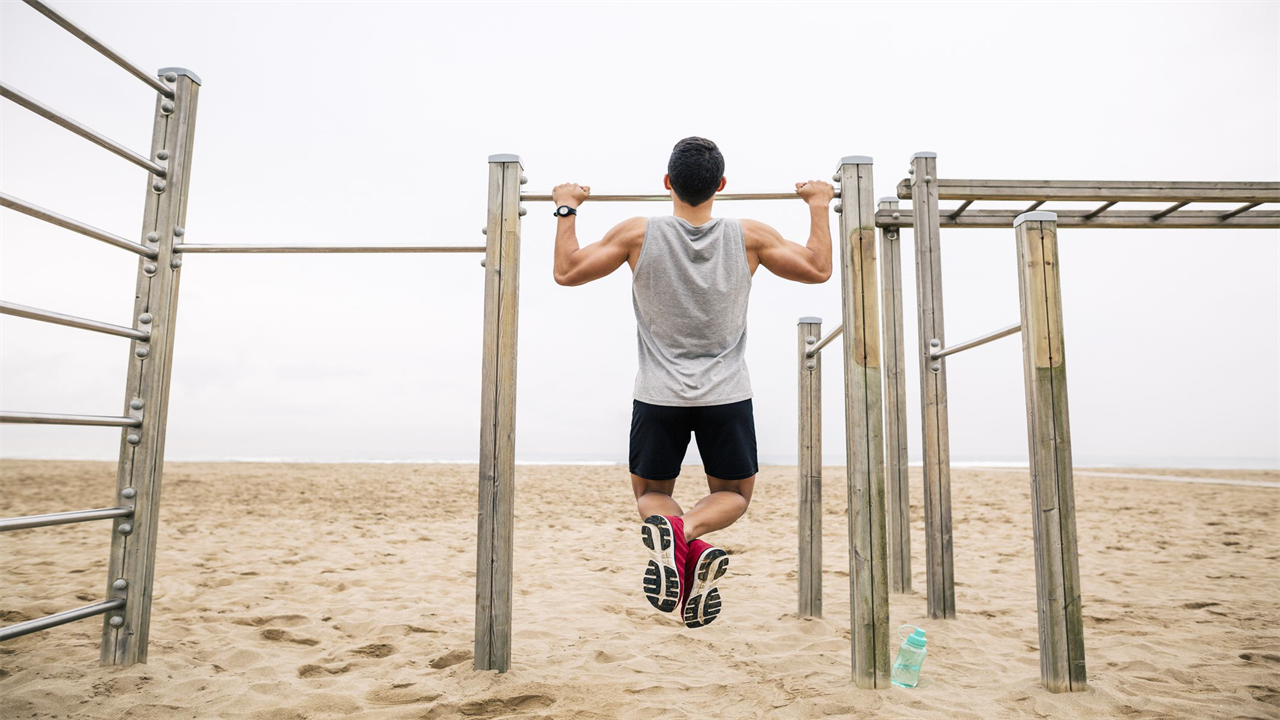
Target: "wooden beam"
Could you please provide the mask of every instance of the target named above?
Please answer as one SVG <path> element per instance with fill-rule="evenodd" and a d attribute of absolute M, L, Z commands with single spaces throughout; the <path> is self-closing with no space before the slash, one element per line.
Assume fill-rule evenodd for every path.
<path fill-rule="evenodd" d="M 1035 212 L 1020 216 L 1016 225 L 1020 299 L 1032 493 L 1039 638 L 1042 684 L 1052 692 L 1084 691 L 1086 679 L 1068 409 L 1056 219 L 1053 213 Z"/>
<path fill-rule="evenodd" d="M 1235 215 L 1225 219 L 1221 211 L 1186 210 L 1173 212 L 1158 218 L 1154 217 L 1151 210 L 1112 210 L 1091 219 L 1085 219 L 1093 210 L 1058 210 L 1058 227 L 1105 229 L 1180 229 L 1203 228 L 1226 229 L 1280 229 L 1280 211 L 1254 210 Z M 1025 212 L 1021 210 L 984 209 L 969 211 L 952 221 L 949 211 L 943 210 L 939 226 L 946 228 L 994 228 L 1009 229 L 1016 217 Z M 881 211 L 877 213 L 876 224 L 881 228 L 910 226 L 914 224 L 913 209 L 907 208 L 896 210 L 898 217 L 893 217 L 893 212 Z"/>
<path fill-rule="evenodd" d="M 910 527 L 905 355 L 902 297 L 901 245 L 899 228 L 882 228 L 879 233 L 879 257 L 881 273 L 882 321 L 884 331 L 883 356 L 885 460 L 887 532 L 887 552 L 890 592 L 898 594 L 911 593 Z M 879 210 L 892 213 L 899 207 L 895 198 L 883 198 L 879 204 Z"/>
<path fill-rule="evenodd" d="M 914 234 L 916 255 L 922 419 L 922 440 L 926 550 L 927 607 L 930 618 L 955 618 L 954 580 L 949 472 L 949 435 L 945 360 L 934 361 L 929 357 L 932 341 L 945 348 L 941 253 L 939 232 L 940 224 L 936 175 L 936 154 L 918 152 L 913 159 L 912 189 Z"/>
<path fill-rule="evenodd" d="M 514 498 L 514 463 L 520 240 L 519 190 L 522 167 L 519 157 L 512 155 L 490 156 L 485 299 L 483 347 L 476 591 L 475 670 L 508 671 L 511 657 Z"/>
<path fill-rule="evenodd" d="M 1112 201 L 1227 202 L 1280 202 L 1280 182 L 1192 182 L 1001 180 L 963 180 L 935 178 L 940 200 Z M 904 179 L 897 187 L 897 196 L 903 200 L 911 197 L 912 179 Z"/>
<path fill-rule="evenodd" d="M 804 317 L 798 322 L 798 429 L 798 505 L 798 612 L 801 617 L 822 617 L 822 492 L 821 407 L 821 352 L 809 357 L 807 353 L 821 337 L 821 319 L 814 317 Z"/>
<path fill-rule="evenodd" d="M 133 320 L 149 328 L 149 340 L 131 342 L 124 403 L 125 414 L 142 419 L 140 426 L 121 431 L 116 497 L 120 506 L 133 508 L 132 516 L 114 520 L 106 595 L 108 600 L 125 599 L 124 609 L 104 613 L 99 661 L 105 665 L 130 665 L 147 661 L 170 384 L 181 260 L 173 251 L 176 238 L 184 234 L 199 85 L 190 75 L 179 75 L 174 85 L 172 101 L 156 96 L 151 157 L 167 152 L 167 179 L 148 183 L 144 211 L 143 244 L 155 252 L 154 258 L 139 258 Z"/>
<path fill-rule="evenodd" d="M 839 170 L 842 192 L 840 222 L 841 273 L 845 391 L 847 483 L 852 630 L 851 635 L 854 682 L 862 689 L 889 688 L 888 571 L 886 549 L 882 380 L 880 372 L 879 296 L 877 284 L 874 213 L 875 207 L 871 158 L 860 156 L 844 157 Z"/>

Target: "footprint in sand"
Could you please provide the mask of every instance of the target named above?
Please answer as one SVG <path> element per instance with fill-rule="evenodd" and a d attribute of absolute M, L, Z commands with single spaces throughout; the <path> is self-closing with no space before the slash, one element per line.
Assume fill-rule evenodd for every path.
<path fill-rule="evenodd" d="M 351 667 L 350 664 L 339 666 L 323 666 L 312 664 L 306 664 L 298 668 L 297 673 L 300 678 L 313 678 L 324 677 L 330 675 L 340 675 L 349 671 Z"/>
<path fill-rule="evenodd" d="M 312 638 L 300 637 L 279 628 L 266 628 L 261 631 L 261 636 L 265 639 L 271 641 L 289 642 L 306 646 L 314 646 L 319 644 L 319 640 Z"/>
<path fill-rule="evenodd" d="M 458 649 L 446 653 L 430 661 L 428 666 L 434 669 L 442 669 L 457 665 L 472 659 L 473 655 L 472 651 Z"/>
<path fill-rule="evenodd" d="M 380 705 L 403 705 L 432 702 L 441 697 L 442 693 L 431 691 L 425 691 L 412 684 L 407 684 L 373 689 L 367 693 L 364 699 L 371 704 Z"/>
<path fill-rule="evenodd" d="M 396 653 L 396 649 L 393 645 L 377 643 L 364 646 L 352 650 L 351 653 L 360 656 L 374 658 L 384 658 Z"/>

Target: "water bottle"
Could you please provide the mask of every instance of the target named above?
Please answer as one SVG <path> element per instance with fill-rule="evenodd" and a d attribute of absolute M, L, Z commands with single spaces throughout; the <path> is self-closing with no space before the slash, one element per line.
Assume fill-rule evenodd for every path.
<path fill-rule="evenodd" d="M 898 631 L 899 636 L 903 641 L 891 670 L 891 682 L 895 685 L 906 688 L 913 688 L 918 684 L 920 671 L 926 655 L 926 644 L 925 631 L 921 628 L 908 624 L 900 627 Z M 902 632 L 904 628 L 915 628 L 909 637 L 903 637 Z"/>

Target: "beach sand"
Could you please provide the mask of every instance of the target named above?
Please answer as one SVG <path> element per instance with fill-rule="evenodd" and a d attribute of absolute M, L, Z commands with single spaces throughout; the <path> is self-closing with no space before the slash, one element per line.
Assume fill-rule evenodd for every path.
<path fill-rule="evenodd" d="M 149 664 L 123 668 L 97 665 L 101 619 L 84 620 L 0 645 L 0 718 L 164 719 L 437 718 L 1026 718 L 1280 718 L 1280 489 L 1076 476 L 1076 497 L 1089 689 L 1080 693 L 1050 695 L 1039 684 L 1029 482 L 1025 473 L 958 468 L 952 473 L 957 620 L 927 619 L 919 470 L 912 477 L 914 595 L 891 596 L 891 624 L 919 624 L 928 630 L 929 652 L 918 689 L 857 690 L 851 683 L 844 468 L 826 468 L 824 485 L 824 618 L 803 620 L 796 615 L 796 479 L 794 467 L 764 468 L 747 518 L 708 538 L 732 553 L 723 614 L 708 627 L 693 631 L 650 607 L 639 590 L 644 555 L 625 468 L 604 466 L 519 466 L 517 480 L 513 664 L 506 675 L 472 670 L 477 468 L 465 465 L 170 463 L 166 467 Z M 0 625 L 101 600 L 106 586 L 107 522 L 4 533 L 0 538 Z M 0 516 L 110 506 L 116 471 L 110 462 L 0 461 Z M 692 504 L 705 488 L 698 467 L 688 467 L 677 490 L 677 500 Z M 1279 481 L 1277 472 L 1197 471 L 1197 476 Z"/>

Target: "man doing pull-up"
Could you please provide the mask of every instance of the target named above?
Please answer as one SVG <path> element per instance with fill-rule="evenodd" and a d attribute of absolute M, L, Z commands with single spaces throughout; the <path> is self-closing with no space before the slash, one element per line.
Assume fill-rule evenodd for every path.
<path fill-rule="evenodd" d="M 600 240 L 580 248 L 576 233 L 576 211 L 590 196 L 590 187 L 567 183 L 553 188 L 558 223 L 554 255 L 554 278 L 559 285 L 576 286 L 607 276 L 627 262 L 633 273 L 632 293 L 638 332 L 639 368 L 635 382 L 629 458 L 632 485 L 642 523 L 642 539 L 649 557 L 643 580 L 644 595 L 662 613 L 678 609 L 690 629 L 711 623 L 722 609 L 717 583 L 727 570 L 728 555 L 698 538 L 732 524 L 747 511 L 758 466 L 750 382 L 745 360 L 748 298 L 754 271 L 762 264 L 778 277 L 804 283 L 823 283 L 832 274 L 832 252 L 828 210 L 835 188 L 822 181 L 796 183 L 796 192 L 809 208 L 810 232 L 805 246 L 786 240 L 773 228 L 758 221 L 711 217 L 715 194 L 725 189 L 724 159 L 715 142 L 692 136 L 675 144 L 663 182 L 675 205 L 671 216 L 629 218 L 614 227 Z M 706 470 L 709 494 L 686 513 L 671 496 L 692 433 Z"/>

